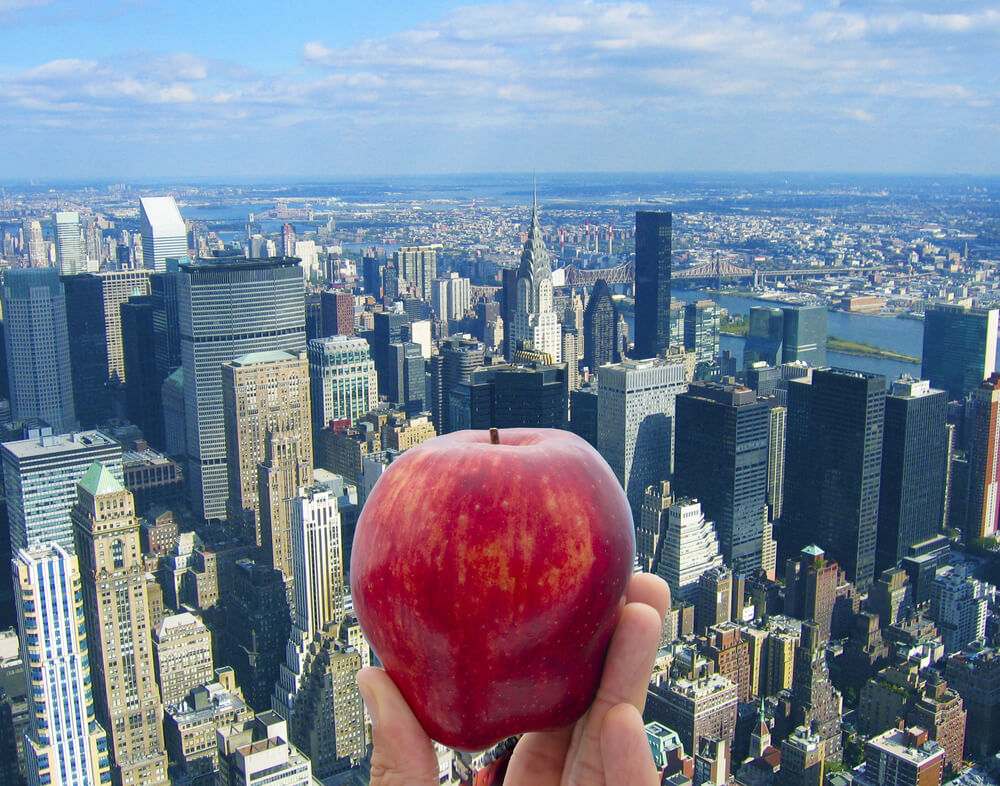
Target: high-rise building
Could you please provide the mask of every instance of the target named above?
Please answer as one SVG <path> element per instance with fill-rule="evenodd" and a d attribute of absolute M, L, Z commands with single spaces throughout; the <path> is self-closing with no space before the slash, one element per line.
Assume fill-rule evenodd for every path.
<path fill-rule="evenodd" d="M 780 520 L 783 513 L 785 477 L 785 464 L 787 409 L 769 400 L 768 485 L 767 489 L 768 519 L 772 522 Z"/>
<path fill-rule="evenodd" d="M 408 338 L 406 334 L 411 321 L 409 316 L 405 313 L 399 312 L 377 312 L 373 317 L 374 325 L 373 330 L 363 334 L 370 345 L 371 356 L 374 362 L 378 378 L 378 390 L 380 394 L 389 387 L 390 381 L 389 377 L 393 367 L 394 358 L 390 350 L 390 344 L 405 342 Z"/>
<path fill-rule="evenodd" d="M 647 487 L 670 477 L 673 469 L 675 397 L 687 389 L 683 364 L 649 359 L 643 359 L 602 366 L 598 371 L 598 450 L 614 471 L 625 491 L 633 510 L 633 519 L 638 519 L 644 493 Z"/>
<path fill-rule="evenodd" d="M 452 390 L 450 420 L 453 429 L 519 428 L 564 428 L 566 424 L 568 398 L 566 364 L 547 365 L 532 363 L 521 365 L 500 364 L 482 367 L 472 371 L 468 382 L 460 382 Z"/>
<path fill-rule="evenodd" d="M 178 287 L 180 279 L 179 265 L 171 259 L 167 264 L 167 270 L 163 273 L 155 273 L 150 276 L 150 294 L 154 308 L 154 337 L 153 350 L 156 361 L 157 376 L 161 382 L 181 365 Z"/>
<path fill-rule="evenodd" d="M 95 461 L 100 461 L 119 482 L 123 482 L 122 445 L 99 431 L 85 431 L 61 435 L 34 432 L 29 439 L 3 443 L 0 449 L 2 460 L 5 498 L 13 553 L 24 548 L 45 543 L 56 543 L 72 554 L 74 550 L 74 538 L 70 518 L 70 512 L 77 498 L 76 485 Z"/>
<path fill-rule="evenodd" d="M 58 271 L 62 275 L 73 275 L 84 272 L 86 268 L 86 256 L 79 213 L 67 211 L 55 213 L 55 234 L 56 254 Z"/>
<path fill-rule="evenodd" d="M 974 642 L 983 638 L 985 632 L 988 602 L 987 585 L 968 575 L 965 567 L 961 565 L 953 566 L 949 565 L 938 569 L 931 585 L 931 599 L 929 616 L 935 621 L 943 643 L 946 655 L 966 649 Z"/>
<path fill-rule="evenodd" d="M 620 362 L 618 327 L 619 317 L 618 310 L 605 279 L 601 278 L 596 283 L 592 291 L 583 315 L 584 363 L 593 374 L 602 365 Z"/>
<path fill-rule="evenodd" d="M 403 247 L 393 252 L 392 262 L 399 276 L 415 294 L 419 298 L 425 302 L 430 304 L 431 298 L 432 281 L 437 277 L 437 251 L 441 248 L 440 244 L 439 245 L 417 246 Z"/>
<path fill-rule="evenodd" d="M 471 296 L 470 279 L 461 277 L 458 272 L 452 272 L 448 278 L 435 278 L 432 282 L 430 303 L 438 319 L 445 320 L 460 320 L 468 310 L 471 304 Z"/>
<path fill-rule="evenodd" d="M 962 767 L 967 720 L 967 715 L 962 697 L 942 678 L 938 672 L 931 671 L 921 697 L 908 713 L 906 719 L 908 725 L 915 725 L 927 730 L 931 738 L 943 748 L 945 753 L 944 764 L 946 769 L 953 773 L 958 772 Z"/>
<path fill-rule="evenodd" d="M 967 715 L 965 743 L 965 758 L 971 760 L 991 755 L 1000 748 L 1000 652 L 993 648 L 981 648 L 972 653 L 959 652 L 950 656 L 945 663 L 944 676 L 949 686 L 959 693 L 963 700 Z"/>
<path fill-rule="evenodd" d="M 286 257 L 295 257 L 296 233 L 294 228 L 291 224 L 287 223 L 282 226 L 282 255 Z"/>
<path fill-rule="evenodd" d="M 388 385 L 386 390 L 379 390 L 379 394 L 411 416 L 426 410 L 427 401 L 426 386 L 426 362 L 420 345 L 411 341 L 389 344 L 390 367 L 386 377 Z"/>
<path fill-rule="evenodd" d="M 821 786 L 823 782 L 825 759 L 825 746 L 822 739 L 807 727 L 797 727 L 781 744 L 781 765 L 779 781 L 783 786 Z"/>
<path fill-rule="evenodd" d="M 988 379 L 979 383 L 972 392 L 966 409 L 966 429 L 968 472 L 968 488 L 965 506 L 966 519 L 962 528 L 965 541 L 970 542 L 977 538 L 994 536 L 998 530 L 998 516 L 1000 512 L 1000 410 L 1000 373 L 992 373 Z M 963 523 L 955 521 L 953 525 L 958 526 Z M 963 491 L 960 485 L 956 493 Z"/>
<path fill-rule="evenodd" d="M 155 353 L 150 350 L 155 344 L 154 319 L 154 305 L 150 296 L 134 296 L 120 306 L 124 377 L 128 379 L 126 390 L 126 413 L 129 420 L 140 428 L 149 444 L 162 449 L 164 443 L 164 433 L 161 389 L 163 380 L 157 376 Z"/>
<path fill-rule="evenodd" d="M 120 306 L 134 296 L 148 295 L 150 291 L 150 275 L 148 270 L 141 271 L 116 271 L 100 273 L 104 311 L 108 366 L 107 377 L 113 381 L 122 382 L 128 381 L 125 375 L 124 358 Z"/>
<path fill-rule="evenodd" d="M 161 272 L 167 271 L 167 258 L 184 259 L 188 257 L 187 229 L 173 197 L 144 197 L 139 199 L 140 205 L 140 227 L 144 268 Z"/>
<path fill-rule="evenodd" d="M 354 423 L 363 415 L 375 408 L 378 401 L 377 371 L 371 355 L 369 342 L 364 339 L 337 335 L 313 340 L 308 343 L 308 353 L 313 424 L 314 435 L 334 421 Z"/>
<path fill-rule="evenodd" d="M 671 212 L 637 211 L 635 235 L 635 327 L 634 356 L 638 359 L 652 358 L 673 345 L 671 341 L 669 319 L 671 312 L 671 263 L 672 217 Z"/>
<path fill-rule="evenodd" d="M 936 536 L 941 532 L 944 512 L 945 470 L 948 459 L 947 398 L 943 391 L 931 389 L 929 382 L 903 378 L 893 383 L 890 394 L 886 396 L 876 562 L 876 572 L 896 565 L 908 553 L 910 547 Z"/>
<path fill-rule="evenodd" d="M 456 430 L 451 423 L 451 408 L 450 401 L 452 392 L 460 382 L 468 382 L 472 371 L 483 364 L 484 356 L 484 346 L 467 335 L 452 336 L 442 343 L 439 350 L 440 360 L 436 367 L 439 374 L 435 377 L 435 365 L 432 363 L 432 387 L 431 404 L 435 425 L 439 434 L 447 433 Z"/>
<path fill-rule="evenodd" d="M 211 683 L 214 679 L 214 669 L 211 632 L 202 621 L 188 611 L 165 617 L 153 630 L 153 660 L 164 706 L 170 707 L 180 704 L 192 689 Z"/>
<path fill-rule="evenodd" d="M 701 634 L 713 626 L 730 622 L 732 618 L 732 602 L 734 591 L 734 574 L 724 566 L 712 568 L 702 573 L 698 578 L 698 586 L 695 604 L 695 630 Z"/>
<path fill-rule="evenodd" d="M 671 680 L 658 687 L 650 687 L 647 699 L 647 715 L 650 720 L 658 722 L 675 731 L 680 739 L 685 751 L 691 755 L 698 750 L 702 738 L 713 737 L 731 743 L 735 732 L 738 701 L 738 690 L 736 684 L 721 675 L 713 674 L 694 680 L 680 678 Z"/>
<path fill-rule="evenodd" d="M 80 568 L 87 627 L 90 635 L 90 658 L 98 719 L 111 735 L 114 782 L 121 784 L 168 784 L 167 765 L 162 734 L 162 706 L 153 668 L 151 632 L 139 533 L 132 496 L 106 466 L 95 461 L 77 484 L 77 500 L 71 513 Z"/>
<path fill-rule="evenodd" d="M 783 329 L 782 362 L 787 363 L 798 361 L 803 361 L 814 367 L 826 366 L 827 310 L 825 304 L 815 306 L 783 306 Z"/>
<path fill-rule="evenodd" d="M 103 283 L 99 276 L 88 273 L 60 277 L 65 295 L 65 306 L 74 411 L 81 428 L 92 428 L 102 425 L 110 416 L 112 407 L 108 387 L 109 375 L 107 325 L 103 303 Z"/>
<path fill-rule="evenodd" d="M 28 247 L 28 261 L 30 267 L 48 267 L 48 262 L 47 252 L 40 221 L 36 220 L 25 220 L 25 235 Z"/>
<path fill-rule="evenodd" d="M 320 293 L 322 334 L 326 336 L 340 335 L 353 336 L 355 327 L 354 296 L 351 292 L 326 290 Z"/>
<path fill-rule="evenodd" d="M 303 485 L 311 485 L 312 443 L 308 364 L 305 351 L 294 353 L 281 350 L 248 353 L 222 364 L 222 384 L 228 476 L 228 522 L 231 529 L 242 528 L 246 541 L 267 547 L 262 537 L 257 466 L 264 462 L 267 442 L 275 440 L 291 440 L 297 444 L 288 458 L 295 468 L 304 467 L 307 476 L 299 479 Z M 283 555 L 288 553 L 287 549 L 280 548 Z M 272 531 L 272 538 L 280 534 Z"/>
<path fill-rule="evenodd" d="M 945 754 L 943 748 L 929 738 L 927 730 L 917 727 L 905 729 L 890 729 L 869 740 L 865 747 L 865 765 L 863 785 L 880 786 L 939 786 L 942 782 Z"/>
<path fill-rule="evenodd" d="M 882 375 L 837 369 L 818 369 L 808 378 L 790 380 L 788 393 L 786 481 L 781 543 L 785 557 L 794 555 L 809 543 L 815 543 L 842 567 L 859 592 L 866 592 L 874 580 L 874 572 L 885 404 L 886 380 Z"/>
<path fill-rule="evenodd" d="M 257 482 L 259 502 L 258 518 L 263 561 L 279 570 L 287 580 L 292 577 L 291 511 L 288 501 L 297 495 L 301 488 L 313 482 L 313 454 L 311 448 L 311 437 L 306 423 L 303 427 L 304 437 L 296 431 L 281 431 L 268 433 L 265 439 L 263 460 L 257 467 Z"/>
<path fill-rule="evenodd" d="M 786 560 L 785 569 L 785 587 L 784 610 L 786 615 L 803 620 L 811 620 L 816 623 L 820 641 L 826 641 L 830 636 L 835 603 L 840 576 L 840 570 L 838 564 L 826 560 L 823 550 L 811 543 L 803 549 L 797 557 Z"/>
<path fill-rule="evenodd" d="M 274 712 L 261 712 L 253 719 L 221 728 L 217 732 L 219 759 L 219 782 L 225 786 L 256 786 L 265 782 L 269 786 L 312 786 L 314 782 L 310 760 L 289 741 L 288 723 Z"/>
<path fill-rule="evenodd" d="M 708 299 L 700 299 L 685 305 L 684 316 L 684 346 L 686 350 L 695 352 L 697 363 L 710 363 L 719 356 L 719 342 L 720 310 L 718 304 Z"/>
<path fill-rule="evenodd" d="M 955 304 L 939 303 L 925 309 L 921 378 L 928 380 L 933 387 L 944 390 L 949 401 L 963 399 L 995 371 L 997 356 L 998 324 L 998 309 L 971 308 Z"/>
<path fill-rule="evenodd" d="M 517 275 L 516 294 L 516 303 L 513 313 L 513 323 L 506 323 L 512 332 L 511 353 L 521 348 L 548 354 L 552 363 L 560 363 L 562 358 L 561 326 L 558 317 L 553 308 L 553 290 L 551 262 L 537 217 L 537 208 L 533 206 L 530 226 Z"/>
<path fill-rule="evenodd" d="M 14 559 L 15 584 L 18 591 L 17 609 L 24 659 L 30 666 L 30 689 L 27 693 L 29 708 L 29 726 L 25 741 L 30 782 L 34 784 L 54 783 L 69 786 L 89 786 L 106 782 L 110 777 L 110 760 L 107 733 L 96 721 L 80 574 L 76 557 L 56 544 L 48 544 L 18 551 Z"/>
<path fill-rule="evenodd" d="M 677 494 L 696 498 L 700 501 L 706 516 L 714 522 L 725 562 L 738 574 L 749 575 L 762 567 L 764 525 L 767 517 L 768 454 L 770 409 L 747 388 L 710 382 L 694 382 L 676 400 L 676 435 L 674 487 Z"/>
<path fill-rule="evenodd" d="M 656 572 L 670 586 L 672 603 L 688 605 L 694 604 L 698 596 L 699 577 L 705 572 L 724 567 L 715 531 L 711 522 L 706 520 L 699 503 L 690 499 L 679 499 L 668 507 L 666 529 L 663 535 Z"/>
<path fill-rule="evenodd" d="M 748 332 L 744 348 L 744 365 L 749 367 L 758 362 L 762 362 L 771 367 L 777 367 L 782 361 L 782 349 L 784 332 L 783 313 L 780 308 L 761 306 L 750 307 Z M 767 395 L 759 391 L 759 395 Z"/>
<path fill-rule="evenodd" d="M 842 757 L 842 745 L 841 732 L 843 711 L 841 694 L 834 688 L 830 679 L 825 650 L 820 637 L 819 627 L 816 622 L 810 620 L 803 623 L 800 644 L 795 648 L 792 690 L 791 714 L 793 725 L 809 727 L 819 737 L 824 749 L 824 760 L 829 761 L 840 761 Z"/>
<path fill-rule="evenodd" d="M 76 426 L 65 293 L 57 271 L 52 268 L 6 270 L 4 274 L 2 292 L 2 311 L 4 319 L 4 336 L 11 403 L 11 414 L 14 419 L 41 419 L 59 433 L 72 431 Z"/>
<path fill-rule="evenodd" d="M 180 265 L 179 304 L 186 431 L 187 473 L 192 507 L 197 514 L 207 518 L 225 518 L 228 493 L 226 444 L 222 384 L 222 364 L 251 353 L 283 350 L 298 353 L 306 349 L 304 296 L 302 270 L 294 259 L 253 260 L 220 259 Z"/>

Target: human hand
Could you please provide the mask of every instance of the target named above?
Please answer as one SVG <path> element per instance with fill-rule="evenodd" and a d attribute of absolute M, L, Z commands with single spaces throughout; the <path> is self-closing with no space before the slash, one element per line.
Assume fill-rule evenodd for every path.
<path fill-rule="evenodd" d="M 656 786 L 660 780 L 652 758 L 641 715 L 665 617 L 670 605 L 670 592 L 665 582 L 649 573 L 634 575 L 626 592 L 626 602 L 611 642 L 600 685 L 593 704 L 577 722 L 557 730 L 526 733 L 517 744 L 510 760 L 505 782 L 511 786 Z M 391 679 L 380 669 L 368 668 L 358 673 L 358 682 L 373 723 L 371 786 L 439 786 L 438 762 L 432 744 Z"/>

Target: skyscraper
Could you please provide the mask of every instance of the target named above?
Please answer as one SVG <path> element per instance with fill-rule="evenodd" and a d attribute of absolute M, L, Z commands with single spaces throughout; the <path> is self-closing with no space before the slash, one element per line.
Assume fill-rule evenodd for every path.
<path fill-rule="evenodd" d="M 303 485 L 311 485 L 312 441 L 308 365 L 305 352 L 293 353 L 280 350 L 248 353 L 222 365 L 222 384 L 228 476 L 228 523 L 231 529 L 241 528 L 247 541 L 273 551 L 274 542 L 266 543 L 262 537 L 257 466 L 264 462 L 267 442 L 289 440 L 297 444 L 287 458 L 295 468 L 304 467 L 308 477 L 299 478 Z M 271 537 L 287 540 L 282 533 L 274 531 Z M 289 554 L 286 548 L 278 548 L 283 556 Z"/>
<path fill-rule="evenodd" d="M 602 366 L 598 371 L 598 450 L 614 471 L 625 491 L 633 511 L 633 518 L 638 519 L 646 487 L 671 477 L 673 462 L 675 397 L 687 389 L 683 363 L 669 363 L 650 358 L 642 360 L 626 360 L 618 364 Z"/>
<path fill-rule="evenodd" d="M 111 414 L 111 402 L 108 387 L 109 374 L 107 324 L 103 302 L 103 286 L 101 278 L 94 274 L 83 273 L 60 278 L 64 292 L 68 335 L 69 360 L 72 377 L 72 386 L 75 415 L 82 428 L 93 428 L 104 423 Z"/>
<path fill-rule="evenodd" d="M 59 433 L 68 432 L 76 427 L 76 416 L 74 407 L 65 293 L 57 271 L 52 268 L 7 270 L 3 275 L 2 307 L 12 415 L 16 419 L 41 419 Z"/>
<path fill-rule="evenodd" d="M 430 304 L 432 283 L 437 276 L 437 251 L 442 247 L 439 245 L 402 247 L 393 252 L 392 260 L 398 274 L 415 293 L 417 297 Z"/>
<path fill-rule="evenodd" d="M 669 321 L 671 298 L 670 276 L 671 269 L 672 214 L 668 212 L 637 211 L 635 237 L 635 357 L 639 359 L 654 357 L 670 346 L 670 328 Z"/>
<path fill-rule="evenodd" d="M 945 391 L 949 401 L 963 399 L 995 371 L 998 333 L 998 309 L 979 309 L 952 304 L 940 303 L 925 309 L 921 378 L 929 380 L 932 386 Z"/>
<path fill-rule="evenodd" d="M 180 704 L 192 689 L 211 683 L 214 679 L 214 670 L 211 632 L 202 621 L 189 612 L 166 616 L 153 630 L 153 660 L 164 706 L 168 707 Z"/>
<path fill-rule="evenodd" d="M 700 299 L 694 302 L 685 304 L 684 313 L 684 346 L 686 350 L 695 352 L 697 363 L 711 363 L 719 354 L 719 333 L 720 313 L 718 304 L 708 299 Z"/>
<path fill-rule="evenodd" d="M 435 379 L 432 366 L 432 392 L 431 401 L 437 433 L 442 434 L 455 430 L 451 423 L 450 403 L 452 391 L 460 382 L 469 382 L 471 371 L 484 363 L 484 347 L 482 343 L 473 339 L 467 335 L 452 337 L 441 343 L 440 350 L 439 376 Z"/>
<path fill-rule="evenodd" d="M 886 380 L 882 375 L 829 368 L 817 370 L 808 378 L 789 381 L 788 398 L 785 499 L 781 540 L 783 555 L 794 556 L 806 545 L 814 542 L 841 565 L 860 592 L 865 592 L 874 580 L 874 572 L 885 406 Z"/>
<path fill-rule="evenodd" d="M 74 549 L 74 539 L 70 520 L 70 511 L 76 500 L 76 485 L 95 461 L 100 461 L 119 482 L 123 481 L 122 445 L 97 430 L 60 435 L 36 433 L 28 439 L 3 443 L 0 449 L 2 459 L 4 486 L 13 554 L 20 549 L 45 543 L 56 543 L 71 553 Z"/>
<path fill-rule="evenodd" d="M 167 270 L 166 258 L 186 259 L 188 255 L 187 230 L 183 220 L 173 197 L 142 197 L 140 201 L 140 227 L 144 268 L 158 272 L 163 272 Z"/>
<path fill-rule="evenodd" d="M 725 562 L 738 574 L 749 575 L 762 567 L 764 525 L 767 514 L 766 502 L 768 473 L 769 407 L 747 388 L 710 382 L 694 382 L 676 401 L 676 435 L 674 487 L 677 494 L 697 498 L 700 502 L 707 518 L 714 520 Z"/>
<path fill-rule="evenodd" d="M 619 315 L 606 281 L 602 278 L 597 280 L 586 306 L 583 317 L 584 363 L 594 374 L 601 365 L 620 362 L 618 327 Z"/>
<path fill-rule="evenodd" d="M 155 353 L 151 350 L 155 345 L 154 321 L 155 311 L 151 296 L 134 296 L 120 306 L 124 377 L 129 378 L 126 390 L 126 413 L 129 419 L 141 429 L 144 436 L 151 445 L 162 449 L 164 445 L 164 432 L 161 387 L 163 380 L 157 376 Z"/>
<path fill-rule="evenodd" d="M 132 496 L 105 466 L 95 461 L 77 485 L 77 500 L 71 514 L 81 575 L 87 629 L 90 633 L 90 659 L 99 720 L 107 729 L 112 741 L 114 782 L 121 784 L 147 784 L 151 786 L 169 783 L 162 733 L 163 708 L 154 675 L 148 605 L 139 536 L 139 525 L 135 516 Z"/>
<path fill-rule="evenodd" d="M 528 349 L 551 355 L 551 362 L 561 362 L 562 352 L 561 327 L 558 317 L 553 308 L 553 291 L 551 263 L 538 220 L 537 207 L 533 206 L 528 237 L 522 252 L 520 266 L 517 273 L 516 300 L 513 316 L 513 323 L 508 325 L 512 332 L 511 352 L 521 349 Z"/>
<path fill-rule="evenodd" d="M 86 267 L 85 251 L 79 213 L 66 211 L 55 213 L 55 234 L 57 265 L 60 275 L 74 275 L 85 271 Z"/>
<path fill-rule="evenodd" d="M 994 373 L 973 390 L 969 401 L 966 416 L 967 451 L 969 480 L 963 536 L 966 542 L 982 537 L 991 537 L 998 532 L 998 514 L 1000 510 L 1000 408 L 1000 373 Z M 961 522 L 954 522 L 955 526 L 962 526 Z"/>
<path fill-rule="evenodd" d="M 890 394 L 886 397 L 876 563 L 876 573 L 891 567 L 908 554 L 910 547 L 928 540 L 942 532 L 946 464 L 948 460 L 947 397 L 943 391 L 932 389 L 929 382 L 903 378 L 893 383 Z"/>
<path fill-rule="evenodd" d="M 669 508 L 667 514 L 668 522 L 663 536 L 656 572 L 670 586 L 672 603 L 695 604 L 698 594 L 699 578 L 702 574 L 713 569 L 724 567 L 713 523 L 707 521 L 697 500 L 683 498 L 675 501 Z"/>
<path fill-rule="evenodd" d="M 548 365 L 532 363 L 523 365 L 499 364 L 479 368 L 472 371 L 468 382 L 460 382 L 452 391 L 450 416 L 453 430 L 526 427 L 535 428 L 566 428 L 568 395 L 567 376 L 564 364 Z"/>
<path fill-rule="evenodd" d="M 369 342 L 364 339 L 337 335 L 324 338 L 314 339 L 308 343 L 308 354 L 313 424 L 314 435 L 334 421 L 348 421 L 352 424 L 365 414 L 375 408 L 378 401 L 378 389 L 377 374 L 374 361 L 371 357 Z"/>
<path fill-rule="evenodd" d="M 305 350 L 305 314 L 302 269 L 294 259 L 257 260 L 220 259 L 181 264 L 179 302 L 188 470 L 192 508 L 205 518 L 225 518 L 228 492 L 226 463 L 227 459 L 222 390 L 222 364 L 249 353 L 282 350 L 298 353 Z"/>
<path fill-rule="evenodd" d="M 118 382 L 127 382 L 124 367 L 124 351 L 122 339 L 120 306 L 135 295 L 148 295 L 150 291 L 149 270 L 141 271 L 116 271 L 100 273 L 107 345 L 107 356 L 108 362 L 107 377 Z"/>
<path fill-rule="evenodd" d="M 47 267 L 49 263 L 48 259 L 40 221 L 36 220 L 25 220 L 25 235 L 28 246 L 28 258 L 30 267 Z"/>
<path fill-rule="evenodd" d="M 326 290 L 320 293 L 323 335 L 340 335 L 353 336 L 355 316 L 354 305 L 354 296 L 351 292 Z"/>
<path fill-rule="evenodd" d="M 756 362 L 763 362 L 776 368 L 782 361 L 782 348 L 784 332 L 783 313 L 780 308 L 754 306 L 750 308 L 748 333 L 744 349 L 744 365 L 749 366 Z"/>
<path fill-rule="evenodd" d="M 815 306 L 783 306 L 783 329 L 782 362 L 804 361 L 817 368 L 826 365 L 827 311 L 825 304 Z"/>
<path fill-rule="evenodd" d="M 18 551 L 14 560 L 15 583 L 18 590 L 17 608 L 23 658 L 30 665 L 29 716 L 26 749 L 30 782 L 34 784 L 55 783 L 67 786 L 89 786 L 106 782 L 110 774 L 108 735 L 96 720 L 88 652 L 88 641 L 77 558 L 56 544 L 48 544 Z"/>
<path fill-rule="evenodd" d="M 389 353 L 392 360 L 387 378 L 388 387 L 380 394 L 412 416 L 426 409 L 426 365 L 420 345 L 410 341 L 389 344 Z"/>

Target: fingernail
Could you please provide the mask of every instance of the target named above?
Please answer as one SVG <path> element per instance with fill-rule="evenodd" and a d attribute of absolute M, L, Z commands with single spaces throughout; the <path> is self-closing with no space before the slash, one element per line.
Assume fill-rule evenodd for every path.
<path fill-rule="evenodd" d="M 366 707 L 371 718 L 373 729 L 378 726 L 378 705 L 375 696 L 370 687 L 359 679 L 358 681 L 359 689 Z"/>

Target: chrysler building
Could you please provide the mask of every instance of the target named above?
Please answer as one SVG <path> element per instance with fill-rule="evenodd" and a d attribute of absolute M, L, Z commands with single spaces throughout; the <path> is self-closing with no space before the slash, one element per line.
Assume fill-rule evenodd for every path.
<path fill-rule="evenodd" d="M 561 362 L 562 339 L 560 322 L 553 309 L 553 290 L 551 265 L 549 255 L 543 239 L 537 216 L 537 205 L 533 203 L 530 229 L 521 258 L 516 287 L 516 304 L 512 329 L 512 350 L 529 349 L 551 355 L 553 364 Z"/>

